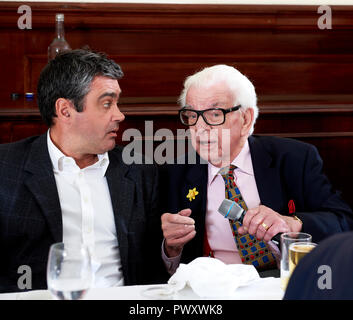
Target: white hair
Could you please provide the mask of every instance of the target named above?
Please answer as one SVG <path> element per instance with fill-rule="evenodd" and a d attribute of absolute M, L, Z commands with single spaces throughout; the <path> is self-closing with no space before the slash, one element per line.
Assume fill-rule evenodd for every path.
<path fill-rule="evenodd" d="M 212 85 L 216 83 L 223 82 L 228 86 L 234 97 L 234 105 L 241 105 L 240 110 L 245 110 L 249 108 L 252 108 L 254 112 L 254 119 L 250 130 L 249 135 L 253 133 L 254 127 L 259 111 L 257 105 L 257 98 L 254 86 L 249 79 L 233 67 L 226 65 L 217 65 L 205 68 L 202 70 L 186 78 L 184 83 L 184 87 L 178 100 L 181 107 L 184 107 L 186 103 L 186 96 L 190 87 L 195 86 L 203 87 Z"/>

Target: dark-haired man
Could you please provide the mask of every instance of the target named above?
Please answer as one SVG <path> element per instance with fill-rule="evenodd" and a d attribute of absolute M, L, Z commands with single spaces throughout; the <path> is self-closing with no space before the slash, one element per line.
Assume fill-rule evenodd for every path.
<path fill-rule="evenodd" d="M 154 238 L 158 244 L 159 220 L 157 214 L 157 172 L 153 165 L 126 165 L 123 160 L 121 148 L 114 146 L 119 124 L 125 118 L 119 109 L 118 102 L 121 91 L 118 80 L 123 76 L 120 66 L 104 55 L 84 50 L 73 50 L 58 56 L 42 70 L 38 84 L 38 103 L 41 114 L 50 129 L 43 135 L 0 146 L 0 249 L 1 253 L 0 272 L 0 292 L 17 291 L 18 269 L 21 265 L 30 266 L 32 273 L 32 289 L 46 288 L 46 264 L 50 245 L 56 242 L 81 243 L 88 246 L 92 256 L 92 263 L 95 274 L 94 287 L 104 287 L 138 284 L 157 281 L 153 274 L 158 274 L 159 254 L 158 245 L 153 245 Z M 147 264 L 153 260 L 153 269 Z"/>

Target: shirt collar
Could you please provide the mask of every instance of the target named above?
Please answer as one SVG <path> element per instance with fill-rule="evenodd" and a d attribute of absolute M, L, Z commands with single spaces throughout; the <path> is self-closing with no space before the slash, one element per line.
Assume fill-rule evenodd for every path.
<path fill-rule="evenodd" d="M 239 170 L 249 175 L 254 175 L 251 156 L 250 151 L 248 140 L 247 139 L 243 147 L 238 155 L 231 163 L 238 168 L 235 170 Z M 208 163 L 208 180 L 209 184 L 211 183 L 219 172 L 220 168 L 219 168 L 215 166 L 210 163 Z"/>
<path fill-rule="evenodd" d="M 58 149 L 52 141 L 50 135 L 50 128 L 47 133 L 47 142 L 49 154 L 53 167 L 54 172 L 59 172 L 66 171 L 68 167 L 72 167 L 70 171 L 80 171 L 81 169 L 78 167 L 75 161 L 72 157 L 65 156 L 60 149 Z M 109 164 L 109 160 L 108 151 L 103 154 L 98 154 L 98 161 L 95 163 L 83 169 L 82 170 L 97 168 L 102 168 L 102 176 L 104 176 Z"/>

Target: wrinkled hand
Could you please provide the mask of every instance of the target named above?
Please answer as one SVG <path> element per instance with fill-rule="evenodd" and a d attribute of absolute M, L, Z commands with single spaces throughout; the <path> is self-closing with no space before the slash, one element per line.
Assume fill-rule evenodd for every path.
<path fill-rule="evenodd" d="M 248 233 L 252 235 L 256 236 L 257 239 L 262 239 L 267 242 L 271 240 L 276 234 L 281 233 L 295 231 L 300 231 L 302 226 L 301 222 L 293 218 L 293 217 L 281 215 L 273 210 L 263 205 L 259 205 L 261 206 L 248 210 L 244 217 L 243 221 L 243 225 L 238 230 L 239 234 L 244 234 Z"/>
<path fill-rule="evenodd" d="M 194 219 L 190 218 L 191 213 L 191 209 L 184 209 L 177 213 L 178 214 L 165 213 L 161 216 L 161 220 L 163 233 L 165 240 L 165 250 L 168 257 L 172 257 L 176 256 L 180 254 L 184 245 L 192 239 L 193 239 L 196 234 L 195 227 L 195 223 Z"/>

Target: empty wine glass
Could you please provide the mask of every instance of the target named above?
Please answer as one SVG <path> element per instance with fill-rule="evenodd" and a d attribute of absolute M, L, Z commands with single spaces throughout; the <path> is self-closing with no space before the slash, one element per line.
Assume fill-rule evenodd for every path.
<path fill-rule="evenodd" d="M 48 288 L 55 299 L 62 300 L 77 300 L 82 299 L 91 286 L 92 282 L 92 271 L 91 260 L 88 248 L 86 246 L 79 244 L 73 244 L 55 243 L 50 248 L 47 269 L 47 282 Z"/>

